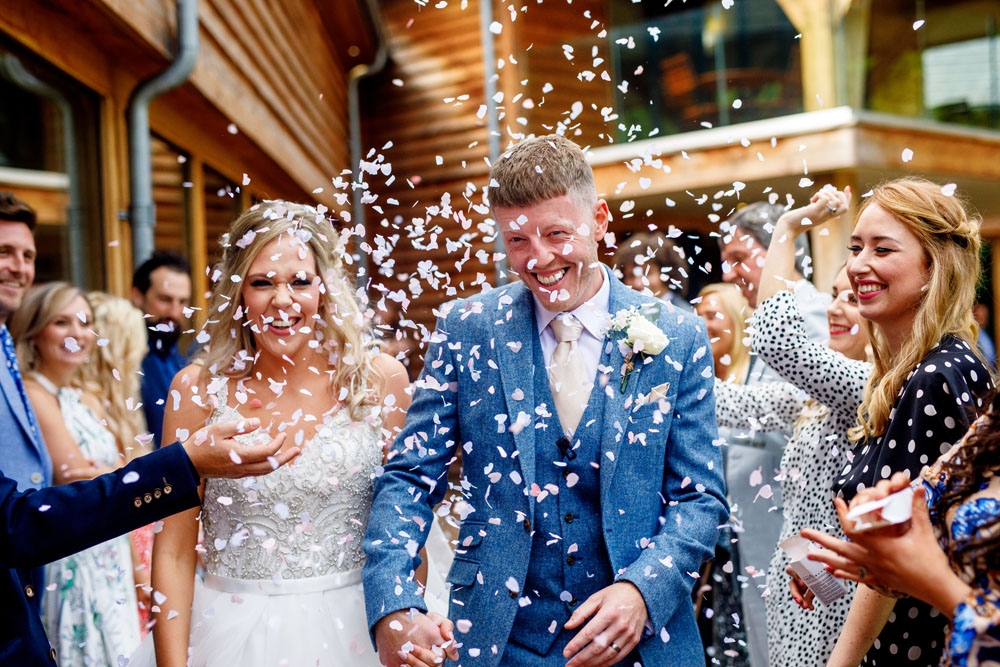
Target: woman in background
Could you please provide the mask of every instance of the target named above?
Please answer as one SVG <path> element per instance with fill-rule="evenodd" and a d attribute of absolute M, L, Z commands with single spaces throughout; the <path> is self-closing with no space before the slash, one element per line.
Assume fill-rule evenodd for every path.
<path fill-rule="evenodd" d="M 831 501 L 830 485 L 850 459 L 852 446 L 846 434 L 855 421 L 865 384 L 870 374 L 868 339 L 845 267 L 839 270 L 832 288 L 832 299 L 827 311 L 829 340 L 825 345 L 813 341 L 807 333 L 805 321 L 788 279 L 795 274 L 795 242 L 798 235 L 847 211 L 851 192 L 826 188 L 816 193 L 805 206 L 784 212 L 776 222 L 761 275 L 757 306 L 753 319 L 753 349 L 783 380 L 743 388 L 717 383 L 716 394 L 720 423 L 734 427 L 757 423 L 759 428 L 778 428 L 792 434 L 781 456 L 779 477 L 782 502 L 782 528 L 767 571 L 767 586 L 771 593 L 765 600 L 770 667 L 822 667 L 830 656 L 849 609 L 853 585 L 848 595 L 815 609 L 804 587 L 789 597 L 784 594 L 789 557 L 779 545 L 810 526 L 836 527 L 837 519 Z M 761 495 L 770 490 L 761 485 Z"/>
<path fill-rule="evenodd" d="M 747 664 L 748 654 L 742 592 L 746 581 L 735 544 L 739 536 L 728 523 L 721 528 L 714 558 L 703 567 L 700 581 L 694 592 L 697 617 L 707 656 L 713 665 L 736 667 Z M 715 283 L 703 287 L 695 301 L 695 312 L 705 320 L 713 357 L 716 382 L 741 386 L 748 374 L 750 361 L 746 327 L 750 311 L 748 302 L 737 286 L 726 283 Z M 719 435 L 723 443 L 723 461 L 728 467 L 729 431 L 720 421 Z M 739 526 L 739 517 L 734 517 L 733 523 Z"/>
<path fill-rule="evenodd" d="M 95 290 L 86 295 L 93 309 L 93 329 L 98 337 L 97 343 L 82 371 L 84 387 L 101 398 L 106 427 L 115 437 L 123 462 L 127 462 L 148 452 L 151 440 L 141 405 L 140 378 L 142 361 L 148 349 L 146 322 L 141 311 L 128 300 Z M 149 632 L 150 616 L 150 562 L 153 539 L 152 525 L 133 531 L 130 535 L 133 566 L 141 634 L 145 636 Z"/>
<path fill-rule="evenodd" d="M 104 426 L 105 414 L 97 396 L 81 388 L 81 370 L 95 346 L 91 307 L 82 291 L 62 281 L 33 287 L 10 320 L 10 331 L 16 343 L 19 363 L 25 371 L 25 388 L 38 418 L 38 424 L 53 461 L 54 483 L 61 484 L 94 477 L 117 468 L 124 462 L 114 435 Z M 139 624 L 129 539 L 123 535 L 47 566 L 47 584 L 43 604 L 47 632 L 63 667 L 117 666 L 139 643 Z"/>
<path fill-rule="evenodd" d="M 729 283 L 714 283 L 701 288 L 695 306 L 696 313 L 705 320 L 713 355 L 715 375 L 717 379 L 742 385 L 746 379 L 750 362 L 750 350 L 747 339 L 747 320 L 751 312 L 748 302 L 736 286 Z"/>

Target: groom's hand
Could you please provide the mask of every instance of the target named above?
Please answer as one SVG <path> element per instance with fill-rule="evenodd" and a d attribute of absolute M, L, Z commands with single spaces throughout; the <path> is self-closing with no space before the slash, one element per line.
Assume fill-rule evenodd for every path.
<path fill-rule="evenodd" d="M 395 611 L 379 620 L 374 631 L 380 662 L 387 667 L 435 667 L 444 663 L 445 659 L 458 660 L 458 653 L 454 638 L 453 625 L 450 620 L 436 613 L 427 614 L 415 609 Z"/>
<path fill-rule="evenodd" d="M 637 645 L 642 637 L 648 617 L 645 602 L 639 590 L 630 581 L 620 581 L 599 591 L 588 598 L 572 615 L 564 627 L 571 630 L 578 627 L 587 619 L 591 619 L 564 648 L 563 657 L 570 658 L 565 667 L 606 667 L 626 658 Z"/>

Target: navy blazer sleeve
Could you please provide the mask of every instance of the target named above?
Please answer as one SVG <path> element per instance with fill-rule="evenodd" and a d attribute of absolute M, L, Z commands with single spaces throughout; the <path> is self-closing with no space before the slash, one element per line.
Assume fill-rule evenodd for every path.
<path fill-rule="evenodd" d="M 40 591 L 33 590 L 30 569 L 92 546 L 174 513 L 197 506 L 200 502 L 198 492 L 199 479 L 184 449 L 179 445 L 171 445 L 135 460 L 117 471 L 69 485 L 19 492 L 15 481 L 0 473 L 0 560 L 4 569 L 0 574 L 0 665 L 10 665 L 55 667 L 57 658 L 46 637 L 39 610 Z"/>
<path fill-rule="evenodd" d="M 16 482 L 0 474 L 0 563 L 7 568 L 35 567 L 95 545 L 149 523 L 199 504 L 198 488 L 199 480 L 184 449 L 178 445 L 172 445 L 134 460 L 123 468 L 91 480 L 37 490 L 17 491 Z"/>

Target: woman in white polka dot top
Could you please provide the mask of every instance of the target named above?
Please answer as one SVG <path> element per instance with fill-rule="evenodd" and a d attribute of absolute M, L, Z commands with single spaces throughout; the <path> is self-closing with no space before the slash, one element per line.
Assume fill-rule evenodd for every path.
<path fill-rule="evenodd" d="M 868 338 L 862 326 L 857 301 L 844 268 L 839 272 L 833 286 L 833 300 L 827 310 L 829 344 L 816 343 L 808 336 L 797 300 L 783 276 L 792 276 L 795 263 L 794 237 L 806 218 L 816 225 L 849 209 L 850 191 L 821 191 L 805 206 L 785 213 L 776 225 L 763 269 L 752 326 L 754 351 L 785 380 L 751 387 L 716 382 L 717 413 L 721 426 L 780 429 L 793 434 L 781 457 L 780 471 L 782 508 L 781 542 L 808 527 L 822 526 L 830 532 L 842 536 L 832 502 L 831 481 L 846 465 L 851 447 L 846 434 L 854 422 L 872 366 L 866 362 Z M 788 596 L 786 570 L 790 559 L 776 544 L 769 545 L 773 551 L 766 579 L 767 641 L 770 667 L 820 667 L 826 665 L 850 606 L 850 595 L 814 609 L 809 595 Z M 770 489 L 761 485 L 760 494 L 766 497 Z M 755 539 L 753 535 L 743 535 L 741 539 Z"/>

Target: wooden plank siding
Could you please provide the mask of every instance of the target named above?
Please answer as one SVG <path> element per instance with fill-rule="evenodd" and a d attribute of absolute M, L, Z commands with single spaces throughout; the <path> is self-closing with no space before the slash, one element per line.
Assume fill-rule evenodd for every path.
<path fill-rule="evenodd" d="M 376 237 L 397 238 L 391 257 L 392 267 L 372 265 L 371 293 L 377 301 L 382 291 L 402 290 L 411 297 L 410 278 L 419 275 L 420 262 L 430 262 L 428 278 L 418 278 L 422 292 L 406 307 L 403 318 L 414 321 L 423 331 L 406 330 L 406 334 L 419 338 L 434 326 L 434 309 L 448 299 L 482 290 L 476 283 L 484 273 L 488 284 L 495 284 L 493 262 L 483 263 L 475 256 L 482 251 L 491 259 L 494 245 L 476 229 L 486 216 L 471 209 L 471 205 L 480 205 L 488 171 L 486 122 L 476 116 L 484 97 L 484 73 L 478 11 L 474 1 L 464 10 L 456 3 L 432 10 L 422 10 L 410 0 L 388 0 L 381 5 L 387 31 L 390 60 L 385 70 L 365 88 L 364 144 L 392 166 L 391 176 L 365 174 L 380 210 L 367 209 L 367 240 L 374 245 Z M 457 241 L 465 234 L 468 240 L 453 251 L 446 248 L 446 240 Z M 451 215 L 434 209 L 450 196 Z M 468 229 L 456 217 L 465 216 Z"/>
<path fill-rule="evenodd" d="M 510 12 L 498 5 L 496 18 L 504 26 L 501 35 L 509 31 L 510 39 L 504 43 L 509 53 L 498 49 L 497 57 L 509 59 L 501 73 L 505 105 L 501 126 L 505 131 L 544 134 L 565 126 L 565 134 L 582 146 L 605 146 L 615 135 L 615 124 L 606 122 L 600 112 L 603 107 L 614 107 L 614 85 L 611 80 L 609 38 L 600 35 L 606 28 L 607 0 L 578 0 L 572 3 L 547 3 L 543 7 L 529 5 L 511 22 Z M 578 117 L 571 116 L 574 104 L 582 107 Z M 532 108 L 524 107 L 524 100 L 531 100 Z M 526 121 L 523 125 L 516 121 L 519 116 Z"/>
<path fill-rule="evenodd" d="M 188 82 L 154 99 L 149 110 L 152 132 L 185 156 L 206 174 L 203 186 L 208 192 L 186 192 L 177 165 L 153 157 L 158 244 L 204 255 L 192 263 L 204 265 L 217 248 L 218 224 L 232 215 L 210 210 L 217 202 L 209 173 L 249 191 L 228 199 L 242 206 L 253 199 L 278 197 L 337 206 L 330 180 L 350 166 L 348 90 L 351 68 L 374 59 L 375 43 L 364 0 L 199 0 L 199 56 Z M 100 124 L 92 129 L 102 150 L 86 173 L 98 173 L 95 200 L 101 203 L 99 236 L 118 243 L 98 282 L 119 293 L 126 292 L 132 269 L 129 223 L 121 214 L 129 208 L 127 116 L 130 100 L 139 83 L 169 66 L 176 48 L 175 0 L 20 0 L 0 12 L 0 33 L 91 89 L 100 100 Z"/>
<path fill-rule="evenodd" d="M 153 200 L 155 205 L 156 223 L 154 229 L 156 248 L 169 249 L 177 251 L 184 255 L 188 255 L 188 238 L 186 226 L 188 216 L 185 186 L 188 177 L 185 166 L 188 157 L 163 140 L 154 137 L 151 143 L 152 159 Z"/>

